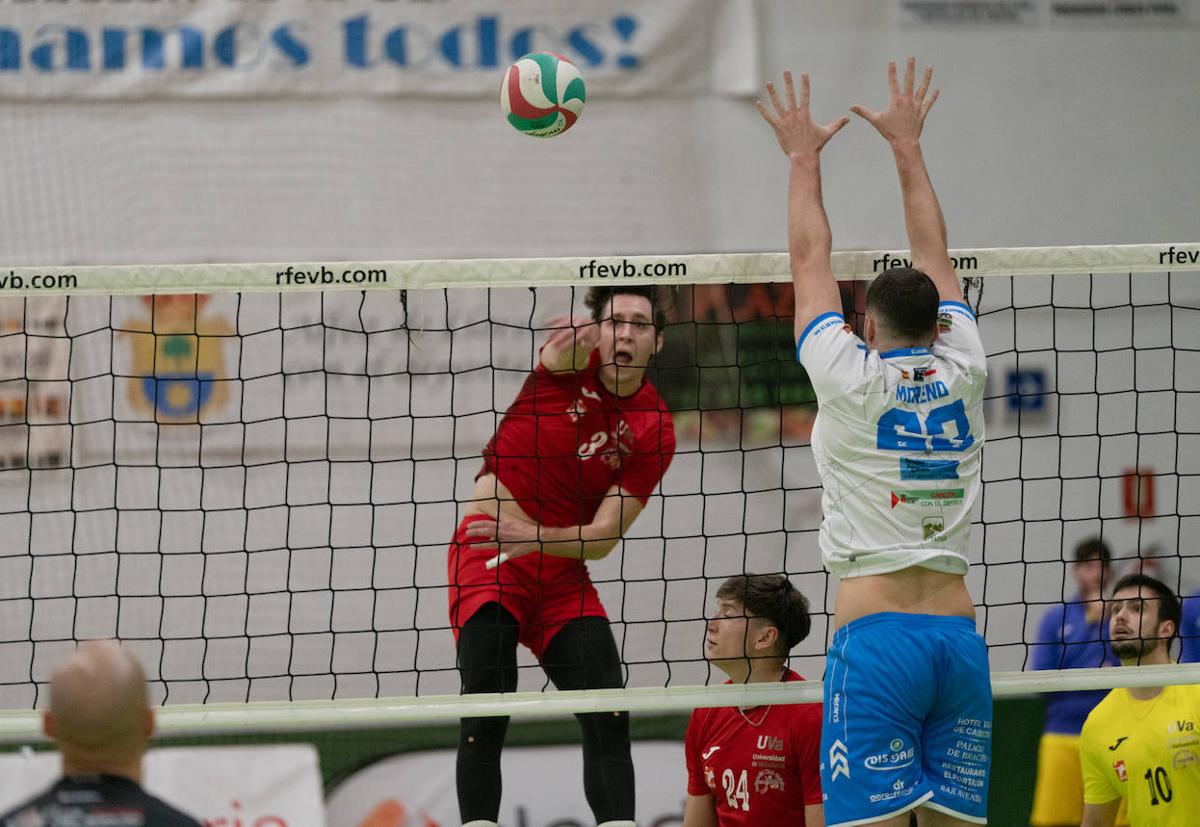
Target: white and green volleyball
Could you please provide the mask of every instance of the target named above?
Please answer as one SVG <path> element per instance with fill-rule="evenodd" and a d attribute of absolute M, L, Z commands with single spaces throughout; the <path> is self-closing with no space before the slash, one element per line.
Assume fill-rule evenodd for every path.
<path fill-rule="evenodd" d="M 549 52 L 535 52 L 523 56 L 509 67 L 502 82 L 500 92 L 501 107 L 510 124 L 525 135 L 546 138 L 560 134 L 572 126 L 581 114 L 585 100 L 585 85 L 581 74 L 576 66 L 566 58 Z"/>

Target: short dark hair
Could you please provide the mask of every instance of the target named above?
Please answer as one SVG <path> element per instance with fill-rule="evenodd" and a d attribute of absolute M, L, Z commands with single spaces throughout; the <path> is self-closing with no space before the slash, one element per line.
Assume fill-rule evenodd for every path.
<path fill-rule="evenodd" d="M 1119 579 L 1115 585 L 1113 591 L 1114 597 L 1119 591 L 1129 588 L 1148 588 L 1156 595 L 1158 607 L 1158 623 L 1169 620 L 1174 623 L 1175 630 L 1174 634 L 1178 635 L 1180 626 L 1182 613 L 1181 602 L 1177 595 L 1163 582 L 1147 575 L 1136 573 L 1126 575 Z"/>
<path fill-rule="evenodd" d="M 594 286 L 588 289 L 584 301 L 585 306 L 591 311 L 593 321 L 600 322 L 603 313 L 609 302 L 614 296 L 625 294 L 643 296 L 649 300 L 652 308 L 654 325 L 657 331 L 662 332 L 667 322 L 666 308 L 668 301 L 666 289 L 652 285 L 646 286 L 628 285 L 626 286 Z"/>
<path fill-rule="evenodd" d="M 777 628 L 785 645 L 784 655 L 808 636 L 811 626 L 808 600 L 786 577 L 776 574 L 745 574 L 729 578 L 718 588 L 717 598 L 738 601 L 748 615 L 765 619 Z"/>
<path fill-rule="evenodd" d="M 1073 558 L 1075 562 L 1082 562 L 1094 559 L 1099 559 L 1106 565 L 1110 564 L 1112 556 L 1109 546 L 1099 537 L 1090 537 L 1077 544 L 1074 550 Z"/>
<path fill-rule="evenodd" d="M 932 280 L 924 273 L 913 268 L 901 267 L 886 270 L 873 280 L 867 291 L 866 308 L 882 322 L 889 332 L 898 337 L 917 339 L 933 333 L 937 324 L 939 301 L 939 293 Z"/>

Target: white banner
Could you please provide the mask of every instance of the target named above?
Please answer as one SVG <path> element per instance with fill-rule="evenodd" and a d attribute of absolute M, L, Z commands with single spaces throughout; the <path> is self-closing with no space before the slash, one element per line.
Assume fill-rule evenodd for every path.
<path fill-rule="evenodd" d="M 758 43 L 753 0 L 442 0 L 345 0 L 341 2 L 268 3 L 218 0 L 202 3 L 159 2 L 131 4 L 117 0 L 61 0 L 52 4 L 0 0 L 0 99 L 195 97 L 238 97 L 351 94 L 465 97 L 496 95 L 503 67 L 527 52 L 546 50 L 564 55 L 581 68 L 591 94 L 697 93 L 758 94 Z"/>
<path fill-rule="evenodd" d="M 205 823 L 270 827 L 324 827 L 322 788 L 316 749 L 310 745 L 281 746 L 160 748 L 150 750 L 145 756 L 143 786 L 147 791 Z M 58 752 L 27 752 L 0 756 L 0 812 L 5 812 L 51 786 L 62 772 Z"/>
<path fill-rule="evenodd" d="M 327 803 L 329 827 L 356 827 L 387 822 L 407 827 L 451 827 L 459 824 L 455 779 L 455 753 L 452 749 L 402 754 L 383 759 L 354 773 L 331 790 Z M 507 827 L 585 827 L 596 824 L 583 793 L 581 747 L 577 744 L 559 746 L 509 747 L 503 751 L 503 798 L 499 822 Z M 683 822 L 683 805 L 687 796 L 685 759 L 682 742 L 658 741 L 634 741 L 631 748 L 635 767 L 637 823 L 646 827 L 679 827 Z"/>

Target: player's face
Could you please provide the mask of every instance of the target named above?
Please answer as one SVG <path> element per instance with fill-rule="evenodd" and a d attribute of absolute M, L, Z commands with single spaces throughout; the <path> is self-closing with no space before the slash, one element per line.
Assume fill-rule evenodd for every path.
<path fill-rule="evenodd" d="M 1102 590 L 1103 580 L 1106 574 L 1106 566 L 1101 558 L 1096 557 L 1080 561 L 1073 564 L 1073 572 L 1081 595 L 1088 597 L 1099 596 Z"/>
<path fill-rule="evenodd" d="M 654 326 L 654 309 L 648 297 L 632 294 L 618 294 L 613 296 L 601 317 L 598 348 L 601 363 L 606 369 L 623 371 L 627 369 L 643 371 L 651 358 L 661 346 L 661 338 Z"/>
<path fill-rule="evenodd" d="M 705 652 L 707 659 L 719 665 L 723 662 L 738 661 L 744 663 L 748 657 L 765 656 L 766 652 L 755 650 L 755 641 L 761 636 L 763 621 L 759 618 L 747 616 L 745 609 L 738 601 L 726 598 L 718 598 L 713 616 L 708 620 L 705 642 Z"/>
<path fill-rule="evenodd" d="M 1159 621 L 1160 601 L 1152 590 L 1139 586 L 1122 589 L 1115 593 L 1110 604 L 1110 636 L 1112 652 L 1123 660 L 1134 660 L 1150 654 L 1160 645 L 1169 645 L 1169 637 L 1172 631 L 1170 621 Z"/>

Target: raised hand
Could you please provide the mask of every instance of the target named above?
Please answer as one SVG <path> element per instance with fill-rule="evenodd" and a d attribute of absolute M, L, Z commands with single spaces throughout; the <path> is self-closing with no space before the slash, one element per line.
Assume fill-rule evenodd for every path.
<path fill-rule="evenodd" d="M 761 100 L 756 102 L 756 107 L 764 119 L 773 129 L 780 147 L 787 156 L 819 153 L 823 146 L 850 121 L 844 116 L 823 126 L 812 122 L 809 108 L 810 94 L 810 82 L 807 73 L 801 75 L 801 89 L 799 103 L 796 97 L 792 74 L 785 71 L 784 76 L 786 99 L 786 104 L 781 100 L 773 83 L 767 83 L 767 91 L 774 108 L 774 115 Z"/>
<path fill-rule="evenodd" d="M 928 93 L 933 74 L 932 67 L 926 67 L 920 87 L 914 92 L 916 57 L 908 57 L 903 89 L 898 85 L 896 62 L 891 60 L 888 67 L 888 80 L 891 93 L 891 98 L 888 108 L 882 112 L 876 113 L 860 105 L 851 106 L 851 111 L 872 124 L 889 143 L 908 142 L 917 142 L 920 137 L 925 119 L 938 96 L 938 90 Z"/>
<path fill-rule="evenodd" d="M 551 331 L 544 344 L 557 350 L 572 348 L 576 350 L 589 352 L 595 348 L 599 342 L 600 330 L 599 325 L 589 317 L 582 316 L 576 317 L 560 316 L 548 320 L 546 325 Z"/>

